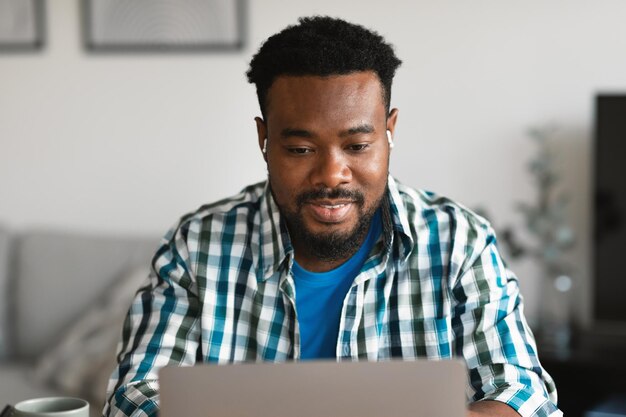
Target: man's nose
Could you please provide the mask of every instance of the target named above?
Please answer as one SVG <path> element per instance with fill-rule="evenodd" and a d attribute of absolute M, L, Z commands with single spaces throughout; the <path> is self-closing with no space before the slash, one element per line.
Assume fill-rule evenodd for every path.
<path fill-rule="evenodd" d="M 341 151 L 333 150 L 327 150 L 329 151 L 320 152 L 317 157 L 315 163 L 316 164 L 312 172 L 312 176 L 311 181 L 316 188 L 335 188 L 343 184 L 349 183 L 352 178 L 352 173 L 347 160 Z"/>

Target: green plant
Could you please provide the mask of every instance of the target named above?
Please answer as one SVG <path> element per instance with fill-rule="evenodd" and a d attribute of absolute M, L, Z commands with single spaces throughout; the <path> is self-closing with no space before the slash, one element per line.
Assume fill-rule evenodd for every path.
<path fill-rule="evenodd" d="M 567 223 L 566 210 L 569 203 L 569 199 L 566 193 L 557 189 L 560 178 L 555 168 L 555 162 L 558 156 L 551 145 L 552 139 L 557 129 L 551 126 L 529 129 L 529 136 L 538 146 L 537 154 L 528 162 L 528 168 L 537 190 L 536 199 L 533 203 L 520 202 L 516 203 L 516 209 L 522 214 L 526 228 L 534 242 L 530 243 L 522 242 L 511 226 L 506 228 L 501 233 L 501 240 L 507 247 L 512 257 L 517 258 L 529 256 L 539 261 L 547 277 L 555 279 L 562 277 L 569 279 L 572 267 L 566 262 L 564 254 L 575 245 L 575 236 L 573 230 Z M 562 281 L 561 285 L 564 289 L 568 283 Z M 559 283 L 554 282 L 558 289 Z"/>

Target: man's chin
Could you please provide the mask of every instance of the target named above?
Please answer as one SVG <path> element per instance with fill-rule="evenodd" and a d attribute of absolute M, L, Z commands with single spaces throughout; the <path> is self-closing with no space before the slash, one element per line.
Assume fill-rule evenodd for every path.
<path fill-rule="evenodd" d="M 332 262 L 346 259 L 353 255 L 358 249 L 360 245 L 359 238 L 350 233 L 320 233 L 316 234 L 305 235 L 304 241 L 308 252 L 322 261 Z"/>
<path fill-rule="evenodd" d="M 343 231 L 333 230 L 335 231 L 308 231 L 304 236 L 309 240 L 313 240 L 319 242 L 330 242 L 335 243 L 348 241 L 354 238 L 354 233 Z"/>
<path fill-rule="evenodd" d="M 353 224 L 343 223 L 338 224 L 326 223 L 316 223 L 312 224 L 305 222 L 299 230 L 297 236 L 302 243 L 314 254 L 323 260 L 338 260 L 352 255 L 358 248 L 367 231 L 367 227 L 363 227 L 358 223 Z"/>

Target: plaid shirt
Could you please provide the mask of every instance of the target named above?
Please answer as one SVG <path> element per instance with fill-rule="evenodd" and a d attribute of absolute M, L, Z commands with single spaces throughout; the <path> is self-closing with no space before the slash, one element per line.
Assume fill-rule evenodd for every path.
<path fill-rule="evenodd" d="M 501 260 L 493 231 L 487 222 L 463 207 L 445 198 L 404 186 L 389 177 L 387 196 L 383 204 L 383 232 L 344 299 L 336 350 L 337 361 L 378 361 L 392 358 L 444 360 L 454 357 L 462 357 L 468 366 L 467 394 L 469 401 L 489 399 L 505 402 L 524 416 L 559 416 L 554 382 L 539 363 L 532 334 L 525 320 L 517 280 Z M 246 188 L 237 196 L 203 207 L 182 219 L 178 225 L 167 233 L 153 260 L 153 270 L 146 285 L 139 290 L 125 321 L 118 359 L 119 365 L 111 377 L 104 414 L 108 416 L 154 416 L 158 410 L 157 370 L 166 365 L 189 366 L 199 362 L 226 363 L 249 361 L 281 362 L 299 359 L 301 346 L 295 307 L 294 281 L 291 272 L 294 255 L 286 227 L 267 185 L 263 182 Z"/>

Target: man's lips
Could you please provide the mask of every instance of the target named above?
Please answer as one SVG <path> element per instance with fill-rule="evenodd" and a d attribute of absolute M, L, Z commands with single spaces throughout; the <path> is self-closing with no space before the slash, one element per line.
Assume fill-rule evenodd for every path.
<path fill-rule="evenodd" d="M 317 201 L 311 201 L 306 204 L 314 218 L 318 221 L 324 223 L 339 223 L 345 220 L 354 204 L 352 200 L 321 200 Z"/>

